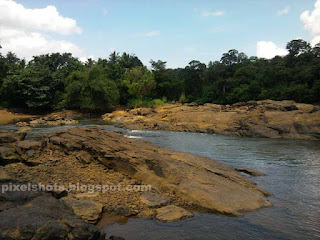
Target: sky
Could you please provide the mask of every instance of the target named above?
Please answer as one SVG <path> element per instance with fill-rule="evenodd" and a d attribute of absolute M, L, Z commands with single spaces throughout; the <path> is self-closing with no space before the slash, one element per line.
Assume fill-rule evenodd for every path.
<path fill-rule="evenodd" d="M 9 51 L 16 53 L 19 57 L 29 60 L 35 55 L 56 52 L 70 52 L 83 61 L 87 58 L 107 58 L 112 51 L 132 53 L 140 58 L 144 64 L 149 65 L 150 59 L 166 61 L 169 68 L 184 67 L 192 60 L 198 60 L 205 63 L 220 60 L 223 53 L 231 49 L 236 49 L 250 56 L 256 56 L 266 58 L 272 58 L 277 55 L 283 56 L 287 54 L 286 43 L 293 39 L 301 38 L 314 44 L 320 42 L 320 0 L 227 0 L 223 1 L 211 0 L 79 0 L 0 0 L 0 38 L 1 52 L 4 54 Z"/>

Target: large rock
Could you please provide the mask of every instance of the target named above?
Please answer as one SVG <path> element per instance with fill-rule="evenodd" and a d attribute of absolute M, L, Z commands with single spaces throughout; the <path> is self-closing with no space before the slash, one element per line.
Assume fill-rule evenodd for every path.
<path fill-rule="evenodd" d="M 0 145 L 2 144 L 11 143 L 22 140 L 26 137 L 27 133 L 26 132 L 12 131 L 0 131 Z"/>
<path fill-rule="evenodd" d="M 172 205 L 170 205 L 158 209 L 156 210 L 157 214 L 156 215 L 156 219 L 165 222 L 172 222 L 177 221 L 188 218 L 193 217 L 193 214 L 190 212 L 180 207 Z"/>
<path fill-rule="evenodd" d="M 182 200 L 187 204 L 211 211 L 234 215 L 239 215 L 244 212 L 253 210 L 271 205 L 267 199 L 268 193 L 227 165 L 220 163 L 208 158 L 197 156 L 192 154 L 159 148 L 146 141 L 125 138 L 121 134 L 95 127 L 89 128 L 82 127 L 67 130 L 57 131 L 49 136 L 49 148 L 53 151 L 65 152 L 70 156 L 75 156 L 81 151 L 87 151 L 92 157 L 93 161 L 98 161 L 109 168 L 143 182 L 145 184 L 149 184 L 160 193 L 166 193 Z"/>
<path fill-rule="evenodd" d="M 231 106 L 225 105 L 208 104 L 191 108 L 186 105 L 173 104 L 157 107 L 152 114 L 141 115 L 137 115 L 136 112 L 145 112 L 149 110 L 143 108 L 135 109 L 128 111 L 116 111 L 102 116 L 105 120 L 110 121 L 122 127 L 133 129 L 146 129 L 167 130 L 197 132 L 225 134 L 229 135 L 253 137 L 282 138 L 320 140 L 320 114 L 319 107 L 309 104 L 296 103 L 293 101 L 279 101 L 265 100 L 263 101 L 251 101 L 238 103 Z"/>
<path fill-rule="evenodd" d="M 78 216 L 74 214 L 73 210 L 61 201 L 55 198 L 49 193 L 34 191 L 8 191 L 4 193 L 0 192 L 0 239 L 8 239 L 12 240 L 19 239 L 32 239 L 36 240 L 49 239 L 55 239 L 59 240 L 70 239 L 93 239 L 104 239 L 99 229 L 95 226 L 87 223 Z M 28 184 L 27 182 L 11 181 L 1 181 L 2 188 L 5 184 Z"/>

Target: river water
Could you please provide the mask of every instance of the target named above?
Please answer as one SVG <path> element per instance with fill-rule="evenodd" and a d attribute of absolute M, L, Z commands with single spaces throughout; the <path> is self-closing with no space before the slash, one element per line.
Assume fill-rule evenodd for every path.
<path fill-rule="evenodd" d="M 195 217 L 176 223 L 162 223 L 155 220 L 147 220 L 132 218 L 127 221 L 105 226 L 104 229 L 108 236 L 112 235 L 124 237 L 128 240 L 135 239 L 141 240 L 146 239 L 182 239 L 186 240 L 229 239 L 320 239 L 320 141 L 313 141 L 253 138 L 244 138 L 196 133 L 157 131 L 145 131 L 125 130 L 127 137 L 145 139 L 161 147 L 192 153 L 204 156 L 226 163 L 235 167 L 249 167 L 264 172 L 267 176 L 249 177 L 252 181 L 275 195 L 269 198 L 274 206 L 247 213 L 242 217 L 230 217 L 212 214 L 195 213 Z M 71 126 L 62 127 L 34 128 L 28 136 L 32 138 L 43 134 L 60 129 L 70 128 Z M 103 124 L 103 122 L 90 120 L 82 120 L 79 124 L 87 126 L 95 124 Z M 15 128 L 11 125 L 0 127 L 0 128 L 10 129 Z M 117 128 L 111 126 L 104 127 L 112 130 Z"/>

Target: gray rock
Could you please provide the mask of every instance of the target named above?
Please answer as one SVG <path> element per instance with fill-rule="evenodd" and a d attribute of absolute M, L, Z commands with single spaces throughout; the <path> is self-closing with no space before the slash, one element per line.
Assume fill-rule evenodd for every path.
<path fill-rule="evenodd" d="M 148 192 L 144 192 L 141 196 L 141 202 L 146 204 L 147 206 L 151 208 L 160 207 L 165 205 L 169 202 L 170 198 L 166 197 L 156 193 Z"/>

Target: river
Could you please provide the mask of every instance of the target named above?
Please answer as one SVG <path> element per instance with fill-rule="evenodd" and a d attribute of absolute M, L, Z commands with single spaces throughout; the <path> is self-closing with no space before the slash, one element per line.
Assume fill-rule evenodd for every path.
<path fill-rule="evenodd" d="M 249 178 L 274 195 L 269 198 L 274 206 L 249 213 L 242 217 L 230 217 L 212 214 L 195 213 L 195 217 L 176 223 L 162 223 L 155 220 L 148 220 L 132 218 L 124 222 L 104 226 L 108 236 L 112 235 L 124 237 L 128 240 L 135 239 L 182 239 L 187 240 L 228 239 L 320 239 L 320 141 L 313 141 L 257 138 L 244 138 L 196 133 L 160 131 L 148 131 L 126 130 L 126 137 L 135 138 L 141 138 L 149 141 L 158 146 L 201 155 L 226 163 L 235 167 L 249 167 L 264 172 L 267 176 L 253 177 Z M 53 131 L 72 127 L 70 125 L 60 127 L 50 127 L 34 128 L 29 134 L 29 138 L 34 138 Z M 104 123 L 99 120 L 81 120 L 80 124 L 86 126 Z M 13 125 L 0 126 L 0 129 L 15 129 Z M 103 126 L 107 129 L 118 129 L 112 126 Z"/>

